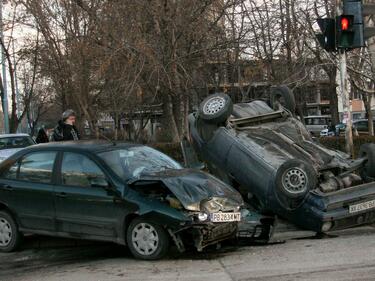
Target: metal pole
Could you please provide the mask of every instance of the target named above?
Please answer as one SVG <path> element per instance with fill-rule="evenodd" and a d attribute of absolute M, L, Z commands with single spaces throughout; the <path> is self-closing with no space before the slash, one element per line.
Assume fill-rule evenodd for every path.
<path fill-rule="evenodd" d="M 6 61 L 4 49 L 3 47 L 1 53 L 2 64 L 3 92 L 3 103 L 2 105 L 4 117 L 4 129 L 5 133 L 9 133 L 9 123 L 8 102 L 7 90 L 6 67 Z M 3 26 L 3 16 L 2 18 L 3 12 L 3 4 L 2 0 L 0 0 L 0 37 L 3 41 L 4 43 Z"/>
<path fill-rule="evenodd" d="M 12 40 L 13 56 L 14 74 L 15 85 L 16 95 L 16 100 L 17 106 L 16 110 L 17 114 L 17 118 L 19 118 L 21 115 L 21 102 L 19 90 L 18 85 L 17 69 L 15 51 L 14 40 Z M 17 132 L 22 132 L 22 124 L 20 123 L 18 127 Z"/>
<path fill-rule="evenodd" d="M 346 143 L 346 150 L 353 158 L 354 154 L 353 138 L 352 129 L 352 117 L 350 100 L 349 93 L 347 86 L 347 69 L 346 56 L 346 52 L 347 51 L 343 50 L 339 52 L 340 68 L 340 78 L 342 94 L 343 107 L 343 111 L 344 119 L 346 119 L 347 120 L 346 125 L 345 137 Z"/>
<path fill-rule="evenodd" d="M 341 93 L 343 105 L 343 119 L 347 119 L 345 132 L 346 152 L 354 158 L 354 147 L 353 143 L 352 124 L 352 113 L 348 88 L 347 87 L 347 58 L 345 50 L 339 50 L 339 63 L 340 77 Z M 336 16 L 341 15 L 342 11 L 341 0 L 336 0 Z"/>
<path fill-rule="evenodd" d="M 15 49 L 14 40 L 12 40 L 13 58 L 13 65 L 15 85 L 16 94 L 17 108 L 17 117 L 20 117 L 21 113 L 20 106 L 21 106 L 21 102 L 19 93 L 17 71 L 16 58 L 15 53 Z"/>

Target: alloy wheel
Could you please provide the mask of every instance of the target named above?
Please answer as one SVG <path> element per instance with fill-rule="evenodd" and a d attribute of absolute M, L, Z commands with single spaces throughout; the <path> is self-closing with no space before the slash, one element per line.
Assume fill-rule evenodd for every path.
<path fill-rule="evenodd" d="M 220 111 L 220 110 L 224 108 L 226 100 L 222 97 L 213 97 L 206 102 L 203 108 L 203 112 L 208 115 L 213 115 Z"/>
<path fill-rule="evenodd" d="M 297 167 L 295 167 L 286 171 L 283 176 L 282 184 L 285 190 L 290 193 L 295 194 L 303 193 L 306 190 L 307 186 L 307 176 L 305 172 L 301 169 Z"/>

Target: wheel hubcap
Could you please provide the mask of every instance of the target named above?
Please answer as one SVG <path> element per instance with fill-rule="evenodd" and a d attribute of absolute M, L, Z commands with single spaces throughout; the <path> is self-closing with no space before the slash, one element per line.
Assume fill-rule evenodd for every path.
<path fill-rule="evenodd" d="M 225 99 L 222 97 L 213 97 L 207 101 L 203 108 L 203 112 L 208 115 L 213 115 L 220 111 L 225 105 Z"/>
<path fill-rule="evenodd" d="M 307 176 L 305 172 L 301 169 L 296 167 L 286 171 L 283 176 L 283 182 L 282 182 L 284 189 L 291 193 L 295 194 L 302 193 L 306 190 L 307 186 Z"/>
<path fill-rule="evenodd" d="M 132 234 L 132 242 L 135 249 L 139 254 L 144 255 L 152 255 L 157 250 L 159 242 L 159 238 L 157 232 L 153 226 L 149 224 L 145 223 L 140 223 L 133 229 Z"/>
<path fill-rule="evenodd" d="M 12 232 L 11 226 L 9 222 L 5 219 L 4 218 L 0 218 L 0 246 L 6 246 L 11 242 Z"/>

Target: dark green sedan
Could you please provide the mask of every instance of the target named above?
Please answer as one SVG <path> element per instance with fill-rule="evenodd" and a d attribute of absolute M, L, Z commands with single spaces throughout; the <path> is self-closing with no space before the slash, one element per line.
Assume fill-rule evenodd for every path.
<path fill-rule="evenodd" d="M 236 190 L 210 175 L 197 170 L 185 169 L 178 163 L 164 154 L 147 146 L 104 142 L 67 142 L 63 143 L 51 143 L 29 147 L 13 155 L 0 165 L 0 251 L 8 252 L 17 248 L 23 233 L 31 233 L 73 238 L 109 241 L 128 246 L 134 256 L 143 259 L 157 259 L 167 253 L 170 243 L 174 243 L 181 252 L 190 245 L 199 250 L 236 235 L 238 223 L 241 219 L 242 198 Z"/>

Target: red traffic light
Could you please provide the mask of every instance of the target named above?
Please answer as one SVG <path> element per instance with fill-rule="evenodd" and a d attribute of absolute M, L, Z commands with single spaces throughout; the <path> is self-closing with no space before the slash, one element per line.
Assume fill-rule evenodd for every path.
<path fill-rule="evenodd" d="M 341 20 L 340 25 L 341 23 L 341 29 L 342 31 L 346 31 L 349 30 L 349 22 L 350 22 L 348 18 L 346 17 L 342 17 Z"/>

